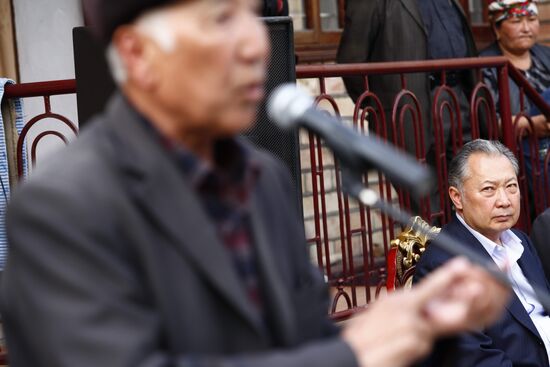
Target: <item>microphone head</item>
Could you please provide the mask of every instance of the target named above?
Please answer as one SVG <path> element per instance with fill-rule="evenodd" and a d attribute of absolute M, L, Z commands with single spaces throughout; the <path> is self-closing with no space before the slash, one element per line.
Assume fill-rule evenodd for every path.
<path fill-rule="evenodd" d="M 270 95 L 267 105 L 267 110 L 269 118 L 279 126 L 284 129 L 289 129 L 298 124 L 300 118 L 307 110 L 313 106 L 314 102 L 313 98 L 306 92 L 297 87 L 295 84 L 288 83 L 277 87 Z"/>

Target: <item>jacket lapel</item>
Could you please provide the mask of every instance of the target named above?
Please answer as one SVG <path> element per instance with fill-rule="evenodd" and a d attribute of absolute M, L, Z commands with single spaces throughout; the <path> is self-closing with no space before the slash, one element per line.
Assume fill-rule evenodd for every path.
<path fill-rule="evenodd" d="M 508 311 L 516 320 L 540 339 L 540 336 L 536 328 L 516 294 L 513 292 L 510 301 L 506 307 Z M 464 244 L 467 245 L 487 259 L 495 262 L 487 252 L 479 241 L 460 223 L 458 219 L 453 217 L 451 224 L 455 231 L 459 232 L 457 234 L 458 238 L 462 239 Z"/>
<path fill-rule="evenodd" d="M 452 0 L 457 10 L 458 10 L 462 17 L 465 25 L 469 24 L 468 23 L 468 17 L 459 1 L 457 0 Z"/>
<path fill-rule="evenodd" d="M 531 285 L 538 287 L 538 289 L 548 292 L 549 291 L 546 278 L 545 278 L 543 269 L 539 264 L 539 262 L 535 254 L 531 251 L 531 247 L 525 242 L 530 240 L 522 235 L 521 238 L 524 249 L 524 251 L 521 257 L 518 261 L 520 267 Z"/>
<path fill-rule="evenodd" d="M 293 311 L 288 302 L 291 298 L 286 288 L 283 283 L 275 262 L 273 252 L 274 246 L 266 232 L 265 223 L 269 223 L 268 213 L 264 212 L 260 204 L 261 200 L 256 191 L 252 199 L 252 212 L 251 221 L 253 230 L 258 262 L 258 268 L 261 272 L 262 284 L 265 300 L 270 303 L 269 308 L 274 319 L 272 326 L 283 345 L 293 345 L 296 334 L 293 321 L 294 318 Z"/>
<path fill-rule="evenodd" d="M 419 10 L 418 8 L 417 1 L 419 0 L 400 0 L 406 10 L 409 12 L 413 19 L 414 19 L 425 34 L 427 37 L 427 32 Z"/>
<path fill-rule="evenodd" d="M 108 120 L 120 147 L 119 163 L 127 178 L 127 186 L 135 201 L 168 236 L 171 242 L 186 259 L 190 260 L 211 284 L 246 321 L 261 335 L 265 333 L 259 313 L 249 302 L 245 290 L 223 245 L 215 234 L 216 230 L 210 222 L 199 201 L 188 184 L 182 177 L 175 164 L 166 154 L 158 143 L 153 139 L 136 112 L 119 96 L 113 101 L 109 113 Z"/>

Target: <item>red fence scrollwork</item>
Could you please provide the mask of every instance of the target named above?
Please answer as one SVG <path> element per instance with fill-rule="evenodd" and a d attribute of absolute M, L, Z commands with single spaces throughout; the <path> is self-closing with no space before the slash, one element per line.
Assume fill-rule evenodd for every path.
<path fill-rule="evenodd" d="M 550 108 L 519 72 L 502 57 L 446 60 L 337 65 L 297 66 L 297 75 L 300 82 L 317 81 L 316 103 L 337 116 L 344 115 L 341 103 L 327 88 L 327 79 L 361 75 L 365 81 L 365 91 L 349 113 L 349 121 L 362 132 L 373 131 L 404 150 L 406 134 L 413 134 L 415 143 L 414 153 L 420 162 L 426 162 L 428 148 L 421 130 L 429 124 L 436 151 L 435 169 L 437 174 L 437 193 L 416 201 L 406 191 L 393 187 L 381 172 L 370 172 L 363 177 L 365 185 L 376 189 L 383 199 L 408 210 L 416 212 L 428 220 L 441 225 L 448 221 L 451 211 L 447 198 L 447 155 L 456 152 L 467 139 L 483 136 L 481 126 L 485 127 L 485 137 L 499 139 L 516 153 L 521 164 L 520 183 L 523 193 L 528 191 L 528 178 L 525 174 L 523 153 L 520 148 L 521 140 L 526 138 L 534 152 L 538 152 L 537 137 L 514 129 L 514 121 L 522 117 L 531 118 L 524 114 L 512 117 L 509 104 L 503 102 L 499 107 L 499 120 L 492 96 L 481 79 L 481 69 L 490 67 L 498 70 L 500 100 L 509 100 L 509 77 L 520 86 L 521 98 L 529 98 L 546 116 L 550 116 Z M 336 320 L 346 318 L 357 308 L 366 305 L 383 290 L 385 283 L 385 261 L 390 243 L 399 228 L 392 220 L 378 211 L 360 206 L 342 193 L 338 162 L 318 137 L 310 133 L 302 135 L 303 152 L 302 156 L 304 204 L 308 241 L 312 255 L 325 274 L 334 292 L 331 313 Z M 49 96 L 76 93 L 75 80 L 57 81 L 6 86 L 5 98 L 43 96 L 45 112 L 29 119 L 20 135 L 17 150 L 19 163 L 23 152 L 23 144 L 30 128 L 46 118 L 52 118 L 60 121 L 76 134 L 78 129 L 69 119 L 52 111 Z M 528 231 L 533 215 L 542 212 L 547 205 L 541 198 L 550 196 L 550 187 L 548 173 L 549 155 L 546 154 L 545 169 L 534 168 L 533 173 L 533 198 L 523 194 L 520 226 Z M 446 72 L 465 69 L 476 70 L 477 83 L 469 99 L 471 136 L 463 137 L 462 120 L 457 94 L 447 83 Z M 407 89 L 407 79 L 412 73 L 440 73 L 440 85 L 433 90 L 431 117 L 422 116 L 419 99 Z M 369 77 L 384 74 L 399 75 L 402 89 L 395 95 L 393 106 L 383 106 L 375 91 L 369 89 Z M 31 162 L 35 162 L 37 145 L 44 136 L 53 135 L 65 141 L 65 137 L 57 131 L 49 130 L 38 135 L 30 145 Z M 444 139 L 442 121 L 444 115 L 449 117 L 454 133 L 450 143 Z M 411 120 L 412 131 L 404 129 L 406 119 Z M 340 100 L 348 98 L 340 95 Z"/>

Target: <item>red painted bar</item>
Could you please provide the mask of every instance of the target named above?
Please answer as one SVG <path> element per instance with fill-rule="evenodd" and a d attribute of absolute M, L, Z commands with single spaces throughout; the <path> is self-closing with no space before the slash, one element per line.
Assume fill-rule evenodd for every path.
<path fill-rule="evenodd" d="M 58 80 L 42 82 L 38 82 L 15 84 L 11 85 L 9 84 L 5 86 L 5 91 L 4 98 L 17 98 L 38 97 L 55 95 L 70 94 L 76 93 L 76 79 L 67 79 L 65 80 Z"/>
<path fill-rule="evenodd" d="M 515 151 L 515 146 L 513 130 L 511 111 L 509 103 L 500 103 L 500 111 L 502 130 L 502 137 L 503 143 L 513 151 Z M 498 81 L 500 97 L 501 101 L 510 101 L 510 96 L 508 86 L 508 73 L 509 69 L 507 65 L 504 65 L 499 71 L 499 76 Z"/>
<path fill-rule="evenodd" d="M 427 72 L 445 70 L 474 69 L 478 68 L 501 67 L 509 63 L 505 57 L 500 56 L 498 57 L 485 57 L 454 59 L 440 60 L 418 61 L 383 62 L 375 63 L 351 64 L 300 65 L 296 66 L 296 74 L 298 79 L 308 78 L 331 77 L 337 77 L 368 74 L 404 74 L 416 72 Z"/>

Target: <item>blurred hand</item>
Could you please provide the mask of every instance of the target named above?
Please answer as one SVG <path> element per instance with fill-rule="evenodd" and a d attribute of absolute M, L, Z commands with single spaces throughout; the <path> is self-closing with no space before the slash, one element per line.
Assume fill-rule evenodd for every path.
<path fill-rule="evenodd" d="M 424 287 L 429 288 L 434 287 L 429 283 L 434 282 L 444 283 L 449 281 L 448 277 L 452 278 L 449 284 L 440 292 L 427 297 L 428 299 L 423 308 L 424 316 L 437 336 L 443 336 L 464 331 L 481 329 L 497 320 L 500 316 L 508 302 L 511 291 L 506 287 L 492 278 L 488 273 L 478 266 L 474 266 L 463 259 L 455 259 L 433 273 L 433 277 L 428 278 L 417 287 L 416 291 L 430 293 L 430 289 L 424 290 Z"/>
<path fill-rule="evenodd" d="M 356 316 L 347 323 L 342 335 L 355 353 L 360 367 L 395 367 L 408 366 L 429 353 L 435 338 L 467 330 L 480 329 L 497 319 L 508 301 L 509 291 L 489 276 L 486 272 L 462 259 L 455 259 L 444 265 L 424 279 L 418 286 L 409 291 L 397 291 L 369 305 L 368 310 Z"/>
<path fill-rule="evenodd" d="M 417 303 L 418 301 L 412 292 L 397 291 L 372 303 L 366 311 L 356 316 L 347 323 L 342 335 L 355 353 L 360 367 L 404 367 L 428 354 L 431 349 L 435 336 L 427 319 L 422 316 L 421 309 Z"/>

